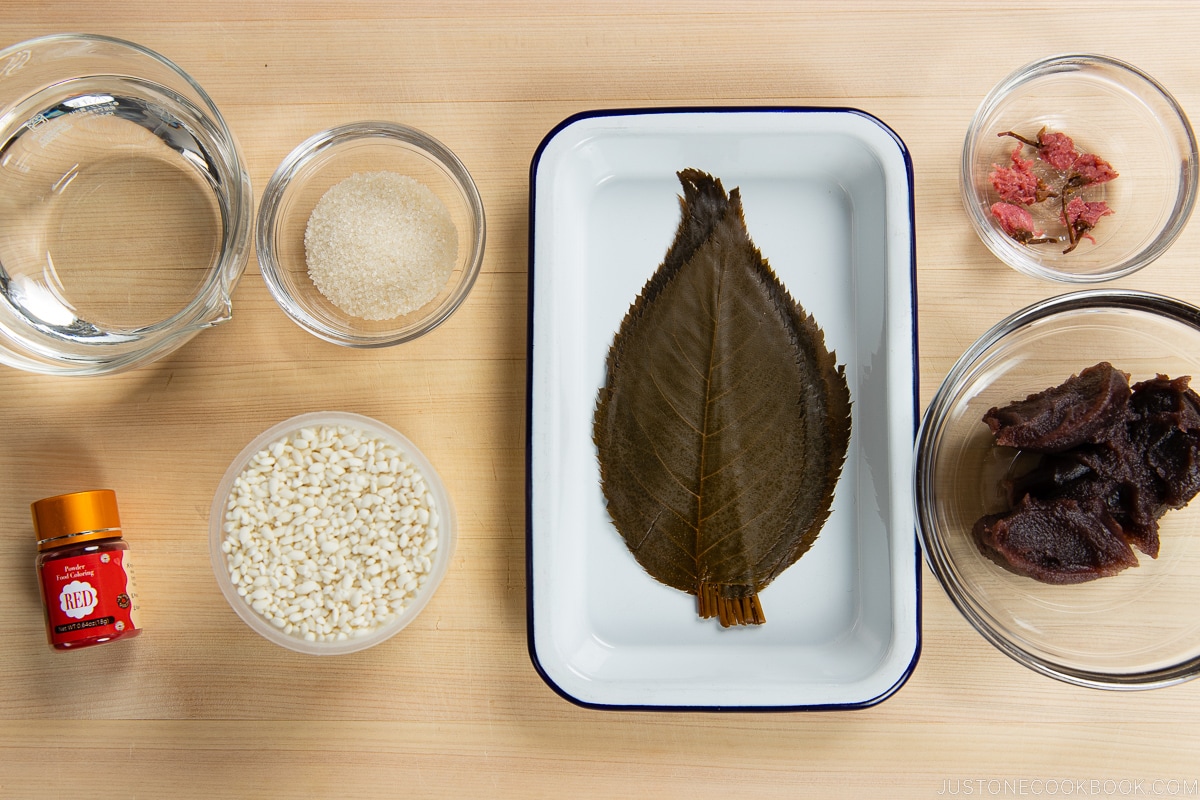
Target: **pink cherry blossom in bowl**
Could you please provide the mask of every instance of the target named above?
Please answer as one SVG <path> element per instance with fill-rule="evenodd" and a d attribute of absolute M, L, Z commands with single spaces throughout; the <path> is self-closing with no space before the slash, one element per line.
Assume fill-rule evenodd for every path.
<path fill-rule="evenodd" d="M 1041 60 L 1017 70 L 995 87 L 982 102 L 966 134 L 961 165 L 962 198 L 971 223 L 987 248 L 999 259 L 1020 272 L 1040 278 L 1071 283 L 1095 283 L 1129 275 L 1161 256 L 1183 229 L 1194 206 L 1200 158 L 1191 125 L 1177 102 L 1157 81 L 1129 64 L 1096 55 L 1064 55 Z"/>

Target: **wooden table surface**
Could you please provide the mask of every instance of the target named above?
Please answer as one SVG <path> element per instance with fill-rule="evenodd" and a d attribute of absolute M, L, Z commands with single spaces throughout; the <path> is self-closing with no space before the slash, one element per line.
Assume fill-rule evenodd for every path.
<path fill-rule="evenodd" d="M 1034 674 L 993 649 L 958 614 L 925 569 L 922 656 L 910 680 L 893 698 L 865 711 L 780 714 L 616 713 L 579 709 L 548 689 L 531 666 L 525 635 L 524 469 L 528 175 L 532 154 L 546 132 L 574 112 L 607 107 L 786 104 L 858 107 L 889 123 L 908 144 L 915 170 L 921 397 L 926 403 L 957 356 L 985 329 L 1009 312 L 1064 289 L 1019 275 L 997 262 L 970 230 L 958 197 L 957 168 L 963 133 L 981 97 L 1013 68 L 1048 54 L 1095 51 L 1135 63 L 1169 87 L 1185 109 L 1200 118 L 1200 7 L 1193 0 L 1068 3 L 913 0 L 906 2 L 239 2 L 4 2 L 0 2 L 1 44 L 55 32 L 86 31 L 134 40 L 172 58 L 207 89 L 239 137 L 257 195 L 280 160 L 307 135 L 332 125 L 367 118 L 393 119 L 426 130 L 452 148 L 472 171 L 486 206 L 490 234 L 482 274 L 466 303 L 444 326 L 418 341 L 387 350 L 353 352 L 319 341 L 292 324 L 270 299 L 253 258 L 233 298 L 235 316 L 154 365 L 115 376 L 74 381 L 1 369 L 0 602 L 7 632 L 0 650 L 0 798 L 331 797 L 758 797 L 1139 796 L 1200 795 L 1200 682 L 1142 693 L 1107 693 L 1068 686 Z M 305 658 L 262 641 L 234 616 L 212 578 L 206 540 L 210 497 L 229 461 L 257 432 L 294 413 L 327 408 L 370 414 L 402 430 L 438 464 L 459 510 L 460 540 L 450 573 L 425 613 L 398 637 L 370 651 L 332 659 Z M 137 560 L 147 633 L 136 640 L 64 655 L 46 648 L 34 575 L 29 503 L 39 497 L 96 486 L 114 487 Z M 1119 286 L 1160 291 L 1200 304 L 1200 229 L 1194 221 L 1166 255 Z"/>

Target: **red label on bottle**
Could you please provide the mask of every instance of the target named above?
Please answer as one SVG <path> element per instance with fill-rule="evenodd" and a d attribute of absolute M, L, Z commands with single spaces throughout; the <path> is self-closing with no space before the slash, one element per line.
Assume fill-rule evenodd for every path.
<path fill-rule="evenodd" d="M 137 597 L 129 564 L 128 551 L 114 550 L 97 553 L 92 553 L 46 562 L 41 569 L 41 579 L 48 617 L 51 643 L 55 645 L 95 638 L 119 637 L 139 628 L 137 621 Z"/>

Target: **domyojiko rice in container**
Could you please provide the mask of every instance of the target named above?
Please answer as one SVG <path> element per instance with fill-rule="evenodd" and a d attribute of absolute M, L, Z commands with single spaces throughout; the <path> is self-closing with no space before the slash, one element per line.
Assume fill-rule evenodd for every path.
<path fill-rule="evenodd" d="M 225 506 L 221 547 L 237 595 L 276 629 L 309 642 L 342 641 L 371 633 L 402 613 L 428 579 L 438 547 L 439 512 L 424 476 L 397 446 L 375 435 L 346 424 L 306 426 L 272 441 L 252 457 L 234 481 Z"/>

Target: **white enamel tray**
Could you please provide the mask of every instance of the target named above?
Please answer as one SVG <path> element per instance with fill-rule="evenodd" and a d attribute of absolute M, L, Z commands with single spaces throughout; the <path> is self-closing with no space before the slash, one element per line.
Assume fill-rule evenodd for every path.
<path fill-rule="evenodd" d="M 881 701 L 902 685 L 914 666 L 919 648 L 919 563 L 911 501 L 912 446 L 917 413 L 912 162 L 901 140 L 875 117 L 843 108 L 595 111 L 569 118 L 546 136 L 532 163 L 527 474 L 527 575 L 529 648 L 534 665 L 550 686 L 573 703 L 600 708 L 739 710 L 861 707 Z M 591 433 L 594 408 L 612 338 L 630 304 L 664 257 L 680 219 L 678 171 L 692 166 L 720 177 L 727 190 L 740 186 L 749 234 L 795 299 L 816 318 L 846 369 L 854 406 L 850 448 L 829 520 L 811 550 L 760 594 L 766 625 L 727 629 L 696 616 L 694 597 L 659 584 L 636 563 L 606 513 Z"/>

